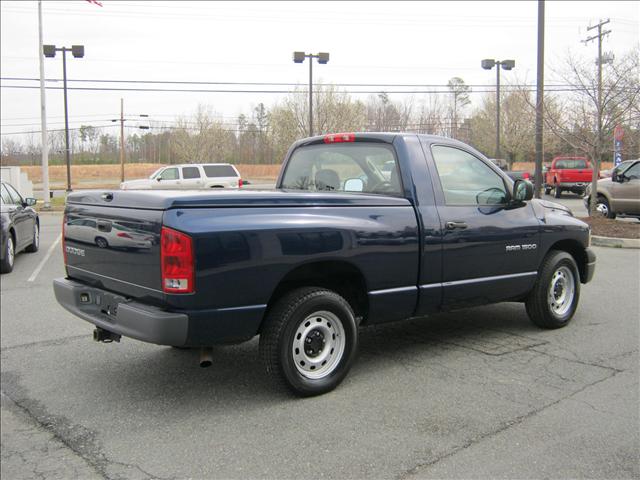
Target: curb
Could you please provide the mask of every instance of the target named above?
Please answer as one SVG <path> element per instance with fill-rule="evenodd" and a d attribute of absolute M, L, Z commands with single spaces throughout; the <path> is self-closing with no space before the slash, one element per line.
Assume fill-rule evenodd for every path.
<path fill-rule="evenodd" d="M 592 234 L 591 240 L 591 244 L 595 246 L 618 248 L 633 248 L 640 249 L 640 239 L 617 238 L 613 237 L 593 236 Z"/>

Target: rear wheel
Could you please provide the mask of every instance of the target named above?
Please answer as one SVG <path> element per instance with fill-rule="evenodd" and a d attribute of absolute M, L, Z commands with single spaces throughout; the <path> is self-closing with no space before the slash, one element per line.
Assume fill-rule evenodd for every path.
<path fill-rule="evenodd" d="M 562 190 L 558 185 L 556 185 L 554 191 L 554 198 L 561 198 Z"/>
<path fill-rule="evenodd" d="M 8 233 L 5 248 L 4 254 L 4 258 L 0 262 L 0 273 L 10 273 L 13 269 L 15 257 L 15 247 L 12 233 Z"/>
<path fill-rule="evenodd" d="M 100 248 L 106 248 L 108 247 L 108 243 L 107 240 L 101 237 L 97 237 L 95 240 L 96 245 Z"/>
<path fill-rule="evenodd" d="M 333 389 L 345 378 L 355 358 L 358 342 L 358 334 L 355 316 L 348 302 L 335 292 L 321 288 L 308 287 L 294 290 L 280 299 L 269 312 L 260 339 L 260 353 L 268 373 L 277 382 L 300 396 L 311 396 L 325 393 Z"/>
<path fill-rule="evenodd" d="M 25 250 L 25 252 L 32 253 L 34 253 L 38 251 L 39 247 L 39 226 L 37 222 L 35 222 L 34 225 L 32 243 Z"/>
<path fill-rule="evenodd" d="M 563 327 L 568 324 L 574 314 L 578 304 L 580 289 L 580 279 L 576 262 L 570 254 L 563 251 L 553 250 L 548 253 L 543 262 L 534 287 L 525 302 L 527 312 L 532 322 L 540 327 L 551 329 Z"/>

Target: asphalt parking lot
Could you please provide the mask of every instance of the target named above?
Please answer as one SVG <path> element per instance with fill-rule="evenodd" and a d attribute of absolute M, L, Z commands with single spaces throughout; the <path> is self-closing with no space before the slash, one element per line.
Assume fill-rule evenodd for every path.
<path fill-rule="evenodd" d="M 298 399 L 276 391 L 263 373 L 256 342 L 215 348 L 213 367 L 199 369 L 197 352 L 154 346 L 127 339 L 118 344 L 96 344 L 91 339 L 92 326 L 66 312 L 55 303 L 51 281 L 64 273 L 59 239 L 61 215 L 42 215 L 41 252 L 17 255 L 14 273 L 1 276 L 2 477 L 6 479 L 60 478 L 474 478 L 639 478 L 640 433 L 638 375 L 640 250 L 594 248 L 599 260 L 594 281 L 582 288 L 580 306 L 572 323 L 562 330 L 543 331 L 530 324 L 522 305 L 507 303 L 362 330 L 360 356 L 346 381 L 336 391 L 312 399 Z"/>

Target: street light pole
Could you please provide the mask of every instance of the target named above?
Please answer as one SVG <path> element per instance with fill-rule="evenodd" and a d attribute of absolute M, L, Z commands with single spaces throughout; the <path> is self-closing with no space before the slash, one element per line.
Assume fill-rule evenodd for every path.
<path fill-rule="evenodd" d="M 68 111 L 67 88 L 66 61 L 66 49 L 62 48 L 63 60 L 63 81 L 64 103 L 65 127 L 65 152 L 67 175 L 67 187 L 66 191 L 71 192 L 70 156 L 69 124 L 68 123 Z"/>
<path fill-rule="evenodd" d="M 313 105 L 312 84 L 312 68 L 313 62 L 310 58 L 309 65 L 309 137 L 313 136 Z"/>
<path fill-rule="evenodd" d="M 307 54 L 304 52 L 296 51 L 293 55 L 293 59 L 294 63 L 304 63 L 305 58 L 309 58 L 310 67 L 309 68 L 309 136 L 313 136 L 313 76 L 312 71 L 313 58 L 317 58 L 319 64 L 326 64 L 329 60 L 329 53 L 322 52 L 317 54 Z"/>
<path fill-rule="evenodd" d="M 496 127 L 496 136 L 495 159 L 501 159 L 500 144 L 500 68 L 496 68 L 497 77 L 496 86 L 497 84 L 496 93 L 496 106 L 497 110 Z"/>
<path fill-rule="evenodd" d="M 497 71 L 497 79 L 496 83 L 497 87 L 496 92 L 496 107 L 497 111 L 496 126 L 496 137 L 495 158 L 499 159 L 501 154 L 500 151 L 500 68 L 507 70 L 512 70 L 515 66 L 515 60 L 506 60 L 482 59 L 481 65 L 483 69 L 490 70 L 495 66 Z"/>
<path fill-rule="evenodd" d="M 72 48 L 62 47 L 58 48 L 54 45 L 43 45 L 42 49 L 45 57 L 50 58 L 55 57 L 57 51 L 61 51 L 63 54 L 63 80 L 64 102 L 65 124 L 65 152 L 67 172 L 67 192 L 71 192 L 71 174 L 70 169 L 71 165 L 70 156 L 70 145 L 69 136 L 68 113 L 67 86 L 66 63 L 66 52 L 71 52 L 74 58 L 84 58 L 84 46 L 80 45 L 72 45 Z"/>
<path fill-rule="evenodd" d="M 125 161 L 124 138 L 124 117 L 123 102 L 123 98 L 121 98 L 121 107 L 120 128 L 120 132 L 121 136 L 120 141 L 120 151 L 121 173 L 121 182 L 125 182 L 125 176 L 124 165 Z"/>

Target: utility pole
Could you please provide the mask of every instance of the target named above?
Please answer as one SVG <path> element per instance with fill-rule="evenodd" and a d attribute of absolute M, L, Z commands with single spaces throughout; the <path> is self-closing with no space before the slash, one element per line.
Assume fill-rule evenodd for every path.
<path fill-rule="evenodd" d="M 42 1 L 39 0 L 38 5 L 39 35 L 39 41 L 38 52 L 40 77 L 41 123 L 41 141 L 42 145 L 41 149 L 42 155 L 42 173 L 43 197 L 44 209 L 50 208 L 50 192 L 49 183 L 48 160 L 48 134 L 46 125 L 46 99 L 44 77 L 45 77 L 44 70 L 43 38 L 42 15 Z"/>
<path fill-rule="evenodd" d="M 123 98 L 121 98 L 121 107 L 120 128 L 120 132 L 121 136 L 120 141 L 120 152 L 121 174 L 121 182 L 125 182 L 124 163 L 125 165 L 124 136 L 124 115 L 123 102 Z"/>
<path fill-rule="evenodd" d="M 538 0 L 538 17 L 537 46 L 537 64 L 536 107 L 535 159 L 534 192 L 535 198 L 541 198 L 542 180 L 543 150 L 543 122 L 544 100 L 544 30 L 545 12 L 544 14 L 545 5 L 544 0 Z"/>
<path fill-rule="evenodd" d="M 596 211 L 597 195 L 597 183 L 601 161 L 602 143 L 602 75 L 602 38 L 612 32 L 609 30 L 603 30 L 602 27 L 611 21 L 607 19 L 587 28 L 588 32 L 597 28 L 598 33 L 582 41 L 586 44 L 596 39 L 598 40 L 598 58 L 597 62 L 598 70 L 597 114 L 597 125 L 596 154 L 593 160 L 593 168 L 590 203 L 589 207 L 590 215 L 594 215 Z"/>

